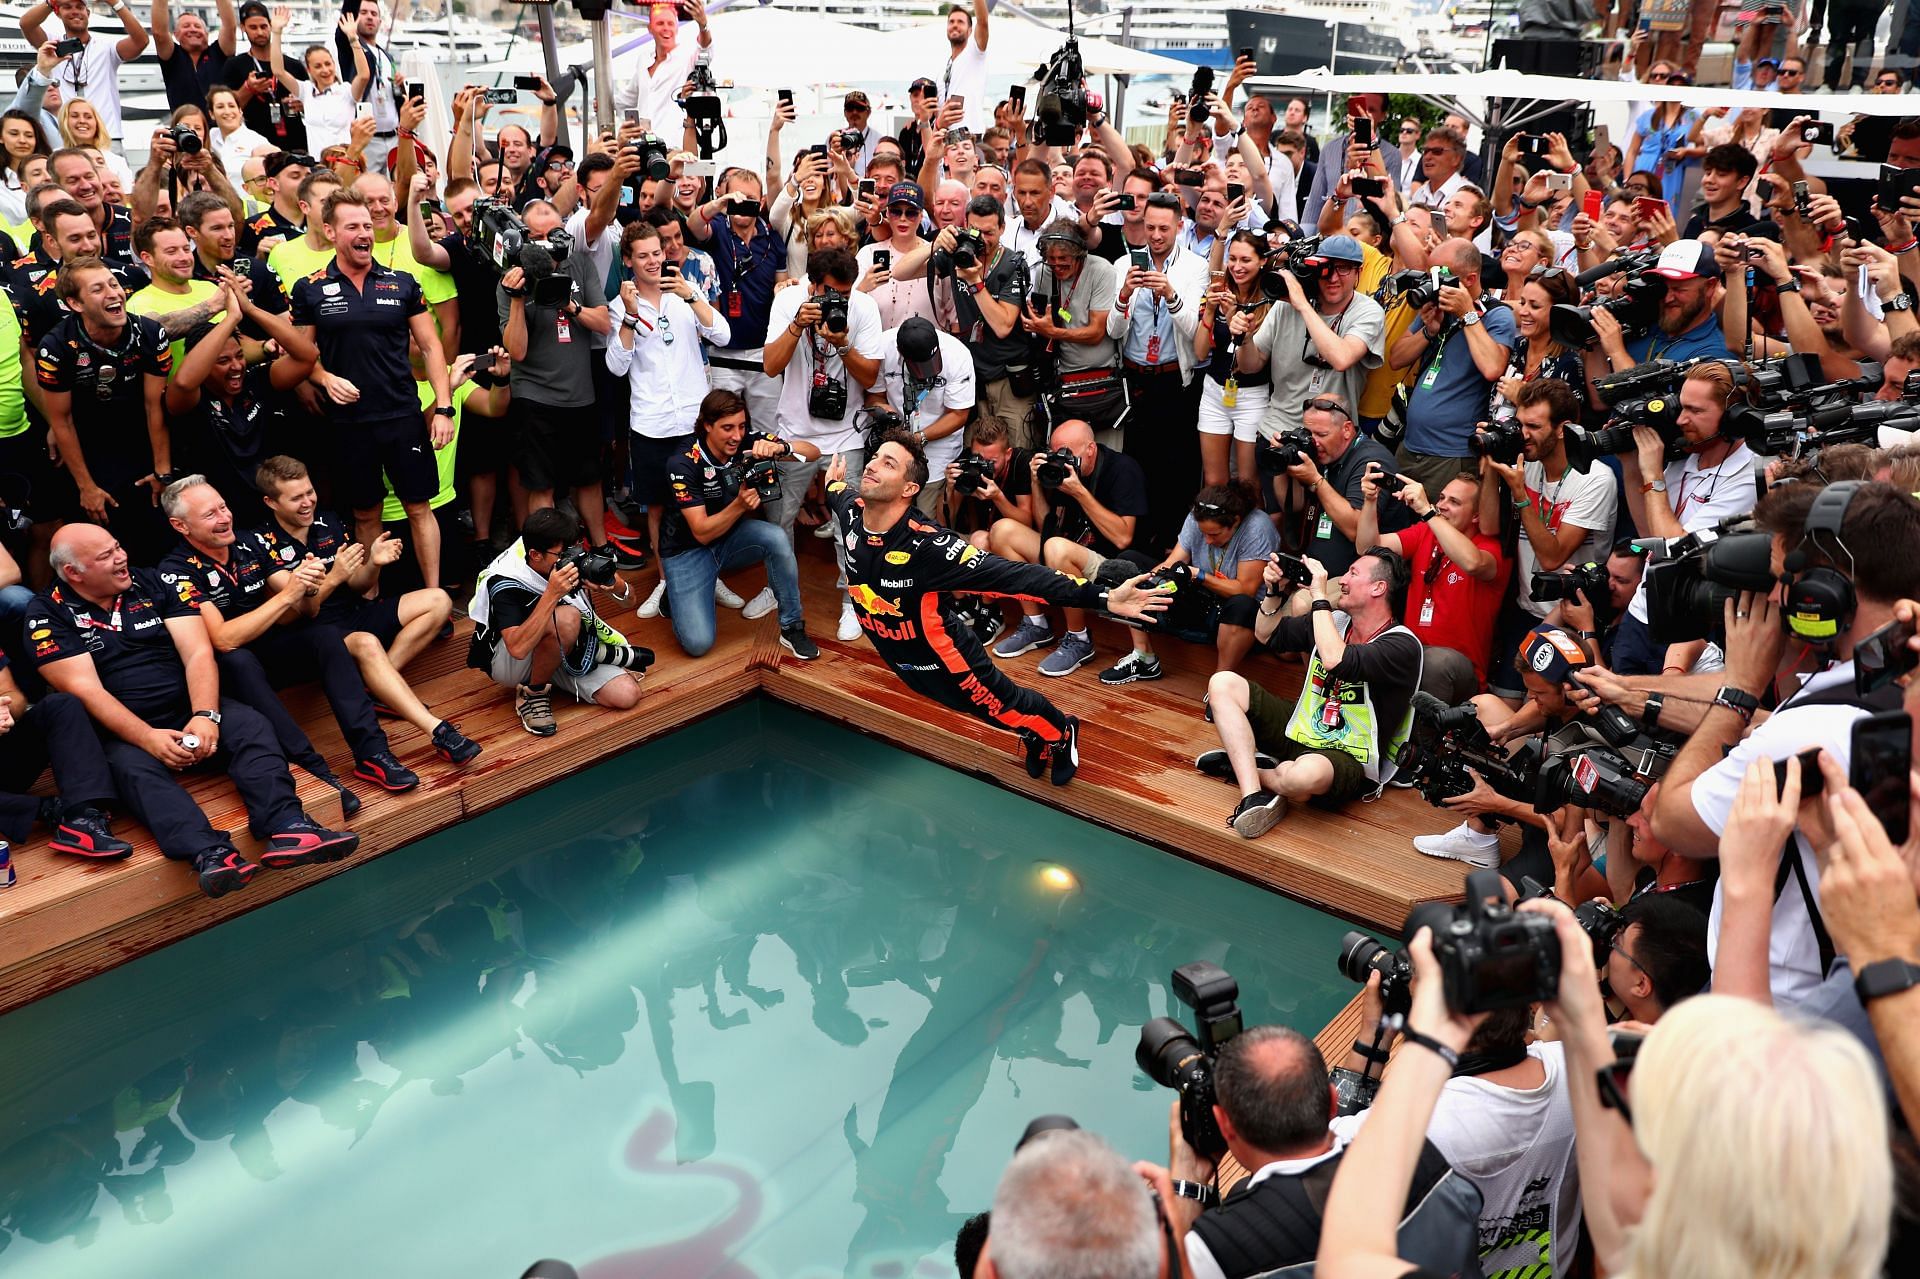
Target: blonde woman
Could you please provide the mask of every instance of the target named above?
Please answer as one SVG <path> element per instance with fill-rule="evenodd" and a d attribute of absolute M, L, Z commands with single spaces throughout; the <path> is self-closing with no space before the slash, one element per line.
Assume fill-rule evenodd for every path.
<path fill-rule="evenodd" d="M 134 174 L 126 160 L 113 150 L 114 141 L 109 134 L 98 110 L 91 101 L 83 97 L 71 97 L 63 103 L 57 116 L 64 147 L 89 149 L 97 153 L 102 168 L 120 179 L 120 186 L 123 191 L 130 191 L 134 184 Z"/>

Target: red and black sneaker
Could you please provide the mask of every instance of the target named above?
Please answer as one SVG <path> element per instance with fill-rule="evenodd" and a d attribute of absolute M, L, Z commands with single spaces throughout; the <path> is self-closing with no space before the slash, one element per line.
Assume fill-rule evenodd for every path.
<path fill-rule="evenodd" d="M 80 809 L 57 824 L 50 840 L 51 851 L 94 860 L 113 860 L 127 858 L 133 850 L 132 844 L 111 836 L 109 816 L 89 807 Z"/>
<path fill-rule="evenodd" d="M 388 791 L 398 793 L 409 791 L 417 787 L 421 781 L 418 775 L 399 762 L 390 751 L 383 751 L 358 761 L 353 771 L 353 776 L 374 784 Z"/>
<path fill-rule="evenodd" d="M 443 720 L 433 728 L 432 743 L 436 751 L 445 759 L 457 765 L 464 765 L 479 755 L 482 749 L 480 744 L 467 737 L 449 721 Z"/>
<path fill-rule="evenodd" d="M 270 837 L 267 849 L 261 856 L 261 863 L 271 870 L 336 861 L 349 856 L 358 846 L 359 836 L 353 833 L 331 831 L 304 817 L 295 822 L 287 829 Z"/>
<path fill-rule="evenodd" d="M 192 856 L 192 865 L 198 876 L 198 883 L 203 894 L 210 898 L 218 898 L 233 890 L 246 887 L 259 868 L 244 859 L 239 852 L 227 845 L 216 845 Z"/>

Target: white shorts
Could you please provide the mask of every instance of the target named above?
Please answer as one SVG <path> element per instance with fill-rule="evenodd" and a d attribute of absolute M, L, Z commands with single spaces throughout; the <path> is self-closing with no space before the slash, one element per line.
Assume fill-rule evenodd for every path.
<path fill-rule="evenodd" d="M 1266 414 L 1269 400 L 1269 387 L 1264 385 L 1250 387 L 1242 386 L 1237 389 L 1235 407 L 1229 409 L 1223 405 L 1221 386 L 1210 378 L 1203 378 L 1204 385 L 1198 411 L 1197 426 L 1200 433 L 1212 435 L 1230 435 L 1238 442 L 1252 442 L 1257 439 L 1259 424 Z"/>

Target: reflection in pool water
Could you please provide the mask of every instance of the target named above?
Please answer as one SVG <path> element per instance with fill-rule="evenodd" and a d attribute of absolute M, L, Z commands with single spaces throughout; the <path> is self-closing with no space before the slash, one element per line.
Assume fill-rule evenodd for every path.
<path fill-rule="evenodd" d="M 1149 1086 L 1131 1060 L 1139 1024 L 1171 1010 L 1167 970 L 1190 958 L 1214 959 L 1239 977 L 1248 1024 L 1279 1020 L 1314 1033 L 1352 992 L 1333 967 L 1341 922 L 772 702 L 754 702 L 0 1019 L 0 1257 L 10 1279 L 120 1275 L 516 1275 L 537 1256 L 568 1257 L 591 1279 L 952 1274 L 951 1240 L 962 1220 L 986 1205 L 1016 1136 L 1035 1114 L 1068 1112 L 1132 1155 L 1164 1159 L 1168 1094 Z"/>

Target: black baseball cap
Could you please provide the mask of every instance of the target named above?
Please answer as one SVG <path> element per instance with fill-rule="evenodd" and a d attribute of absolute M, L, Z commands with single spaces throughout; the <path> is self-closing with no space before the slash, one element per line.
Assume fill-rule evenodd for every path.
<path fill-rule="evenodd" d="M 251 16 L 259 16 L 271 20 L 268 7 L 257 0 L 248 0 L 238 10 L 237 20 L 243 22 Z"/>
<path fill-rule="evenodd" d="M 920 316 L 914 316 L 904 321 L 900 326 L 897 339 L 898 349 L 909 373 L 918 380 L 931 377 L 941 373 L 942 364 L 937 331 L 931 322 Z"/>
<path fill-rule="evenodd" d="M 913 95 L 928 96 L 937 96 L 939 92 L 938 84 L 928 77 L 922 77 L 914 80 L 909 87 L 909 93 Z"/>

